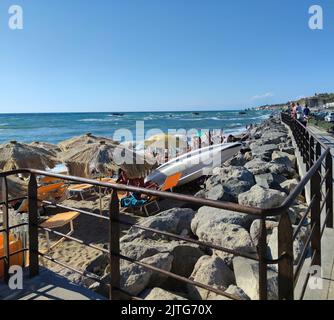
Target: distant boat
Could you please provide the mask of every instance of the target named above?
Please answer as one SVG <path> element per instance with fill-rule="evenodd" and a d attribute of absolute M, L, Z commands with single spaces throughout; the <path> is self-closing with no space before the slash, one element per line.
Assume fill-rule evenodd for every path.
<path fill-rule="evenodd" d="M 163 185 L 167 177 L 171 176 L 178 173 L 182 173 L 178 186 L 191 182 L 205 175 L 209 175 L 212 170 L 216 167 L 220 167 L 225 162 L 234 156 L 238 152 L 240 151 L 242 144 L 238 142 L 236 143 L 228 143 L 211 146 L 195 150 L 175 158 L 159 167 L 150 174 L 145 180 L 145 182 L 155 182 L 159 187 Z"/>
<path fill-rule="evenodd" d="M 193 115 L 199 115 L 201 114 L 197 112 L 193 112 Z"/>
<path fill-rule="evenodd" d="M 112 113 L 112 115 L 117 116 L 124 116 L 124 114 L 122 113 Z"/>

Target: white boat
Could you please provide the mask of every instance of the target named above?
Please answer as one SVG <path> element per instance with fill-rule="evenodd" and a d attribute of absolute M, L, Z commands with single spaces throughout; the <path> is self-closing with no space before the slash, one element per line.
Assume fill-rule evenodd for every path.
<path fill-rule="evenodd" d="M 225 162 L 231 158 L 238 152 L 240 151 L 242 144 L 238 142 L 234 143 L 227 143 L 215 145 L 195 150 L 182 155 L 167 162 L 155 170 L 146 178 L 145 182 L 153 182 L 161 187 L 164 183 L 167 177 L 169 177 L 178 173 L 182 173 L 181 177 L 178 184 L 180 186 L 195 180 L 203 176 L 212 174 L 212 170 L 217 167 L 219 167 Z"/>

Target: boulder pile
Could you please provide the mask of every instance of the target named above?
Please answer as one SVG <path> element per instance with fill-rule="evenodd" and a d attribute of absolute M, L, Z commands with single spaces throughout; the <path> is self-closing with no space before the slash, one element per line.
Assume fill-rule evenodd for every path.
<path fill-rule="evenodd" d="M 213 175 L 207 178 L 203 188 L 197 195 L 204 198 L 237 203 L 241 205 L 269 209 L 279 206 L 298 183 L 297 164 L 291 139 L 286 129 L 278 119 L 272 118 L 253 128 L 250 132 L 250 139 L 239 153 L 222 167 L 214 169 Z M 133 227 L 121 239 L 121 254 L 151 266 L 160 268 L 199 283 L 205 284 L 244 300 L 259 298 L 259 267 L 256 261 L 219 250 L 184 241 L 168 236 Z M 245 254 L 249 257 L 256 257 L 260 230 L 260 220 L 255 216 L 203 206 L 196 211 L 186 208 L 175 208 L 141 220 L 141 225 L 219 246 Z M 190 299 L 210 300 L 214 299 L 225 300 L 229 298 L 198 287 L 191 283 L 185 283 L 139 265 L 121 260 L 121 288 L 130 293 L 148 300 L 163 299 L 177 300 Z M 277 250 L 278 218 L 273 217 L 266 220 L 268 251 L 268 259 L 277 259 Z M 268 271 L 268 299 L 278 299 L 277 266 L 272 264 Z M 289 212 L 292 223 L 297 225 L 307 204 L 300 202 L 296 202 Z M 96 271 L 96 265 L 102 266 L 98 271 L 107 281 L 110 270 L 107 257 L 101 256 L 98 263 L 93 264 L 87 271 Z M 304 226 L 303 233 L 294 242 L 295 261 L 297 262 L 308 231 Z M 100 293 L 108 294 L 108 287 L 93 283 L 89 286 Z"/>

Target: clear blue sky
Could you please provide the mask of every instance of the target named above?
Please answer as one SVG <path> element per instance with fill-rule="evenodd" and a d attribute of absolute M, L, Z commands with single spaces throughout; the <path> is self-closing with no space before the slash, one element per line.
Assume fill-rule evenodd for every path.
<path fill-rule="evenodd" d="M 167 0 L 0 0 L 0 112 L 125 111 L 154 110 L 218 109 L 239 108 L 284 101 L 317 92 L 334 91 L 334 1 L 328 0 Z M 314 3 L 324 6 L 324 31 L 311 31 L 308 27 L 308 7 Z M 13 4 L 23 5 L 24 13 L 24 31 L 12 31 L 8 29 L 8 7 Z"/>

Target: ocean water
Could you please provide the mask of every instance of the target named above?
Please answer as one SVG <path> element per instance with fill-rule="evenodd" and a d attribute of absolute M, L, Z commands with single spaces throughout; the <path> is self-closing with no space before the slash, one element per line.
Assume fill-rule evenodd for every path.
<path fill-rule="evenodd" d="M 239 111 L 217 111 L 203 112 L 198 111 L 199 115 L 192 112 L 154 112 L 126 113 L 119 115 L 112 113 L 59 113 L 37 114 L 0 114 L 0 143 L 13 140 L 29 143 L 35 141 L 40 141 L 52 143 L 57 143 L 69 138 L 90 132 L 95 135 L 109 137 L 113 138 L 116 130 L 121 129 L 128 129 L 133 135 L 135 141 L 136 121 L 144 121 L 144 130 L 146 139 L 149 130 L 158 129 L 166 133 L 170 130 L 210 129 L 215 130 L 224 130 L 225 133 L 239 133 L 245 130 L 246 125 L 258 123 L 269 116 L 271 112 L 265 111 L 248 111 L 244 115 L 239 113 Z"/>

